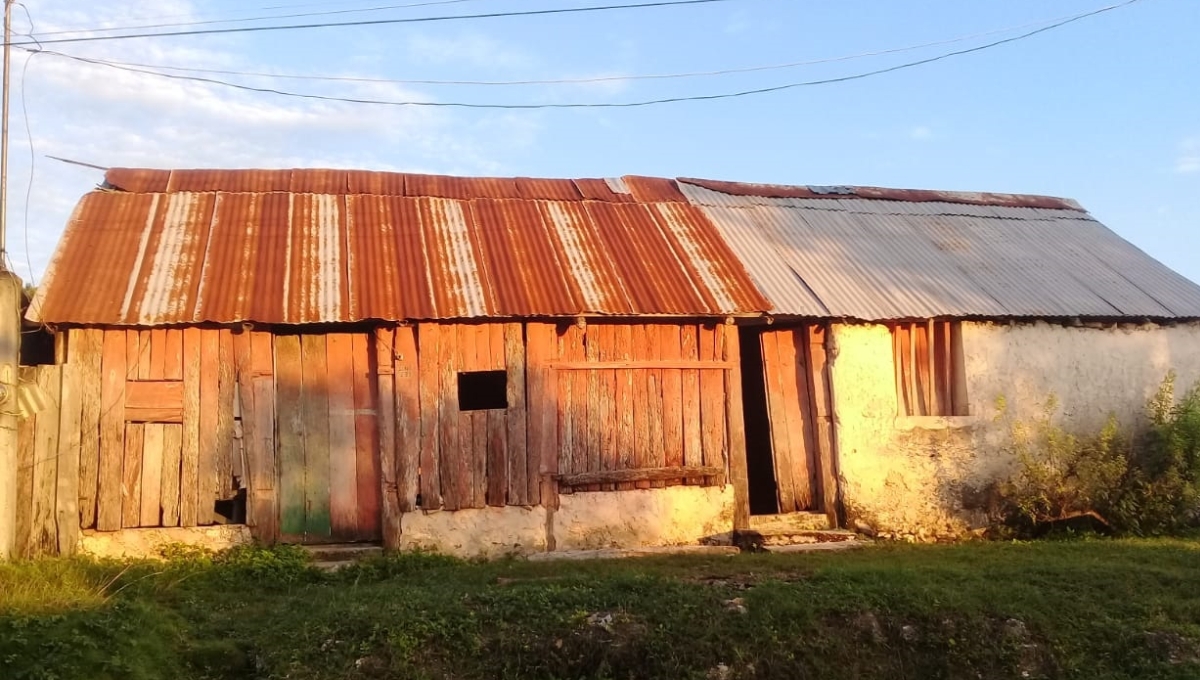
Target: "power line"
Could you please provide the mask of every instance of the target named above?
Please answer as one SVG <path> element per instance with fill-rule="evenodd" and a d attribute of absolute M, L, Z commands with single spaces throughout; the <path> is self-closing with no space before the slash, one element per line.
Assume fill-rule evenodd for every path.
<path fill-rule="evenodd" d="M 42 37 L 80 33 L 90 33 L 184 27 L 231 23 L 241 23 L 272 20 L 373 12 L 474 2 L 480 0 L 427 0 L 422 2 L 351 9 L 346 9 L 289 14 L 279 14 L 266 16 L 203 20 L 175 23 L 165 23 L 133 26 L 111 27 L 60 30 L 40 33 Z"/>
<path fill-rule="evenodd" d="M 1078 15 L 1070 15 L 1036 21 L 1003 28 L 924 43 L 839 56 L 774 64 L 703 71 L 564 78 L 509 80 L 471 80 L 403 79 L 368 77 L 287 74 L 204 68 L 105 60 L 107 65 L 175 72 L 305 81 L 409 85 L 501 86 L 559 85 L 591 84 L 611 82 L 697 78 L 770 71 L 841 62 L 937 47 L 1011 32 L 1063 20 Z"/>
<path fill-rule="evenodd" d="M 514 104 L 463 102 L 401 101 L 343 97 L 286 91 L 273 88 L 257 87 L 209 78 L 166 73 L 125 66 L 110 62 L 51 51 L 45 53 L 81 62 L 110 67 L 115 69 L 176 80 L 216 85 L 246 91 L 312 100 L 375 105 L 450 108 L 531 110 L 542 109 L 631 108 L 684 102 L 722 100 L 783 91 L 798 88 L 848 82 L 899 71 L 989 49 L 1022 40 L 1095 16 L 1137 3 L 1144 0 L 1125 0 L 1125 1 L 1073 16 L 1019 35 L 964 49 L 874 70 L 844 76 L 796 82 L 774 86 L 714 94 L 669 97 L 629 102 Z"/>
<path fill-rule="evenodd" d="M 128 34 L 111 36 L 89 36 L 43 40 L 40 44 L 57 44 L 104 41 L 156 37 L 172 37 L 308 29 L 443 22 L 466 20 L 599 12 L 619 10 L 708 4 L 730 2 L 736 0 L 660 0 L 656 1 L 617 5 L 609 5 L 484 13 L 469 15 L 456 15 L 364 20 L 344 22 L 328 22 L 324 23 L 242 27 Z M 34 41 L 8 43 L 19 47 L 34 44 Z"/>

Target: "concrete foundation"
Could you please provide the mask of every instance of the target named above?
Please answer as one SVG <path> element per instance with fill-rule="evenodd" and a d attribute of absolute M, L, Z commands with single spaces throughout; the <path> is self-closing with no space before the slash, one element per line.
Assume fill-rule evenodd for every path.
<path fill-rule="evenodd" d="M 127 529 L 109 532 L 85 531 L 80 537 L 78 553 L 101 558 L 157 558 L 163 545 L 182 544 L 216 551 L 253 542 L 249 528 L 244 525 L 217 525 L 219 526 Z"/>

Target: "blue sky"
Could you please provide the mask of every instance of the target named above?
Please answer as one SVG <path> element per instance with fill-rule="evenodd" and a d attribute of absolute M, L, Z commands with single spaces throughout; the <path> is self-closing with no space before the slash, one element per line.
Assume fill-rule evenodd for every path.
<path fill-rule="evenodd" d="M 660 175 L 792 184 L 842 184 L 1046 194 L 1075 198 L 1116 232 L 1193 280 L 1200 281 L 1196 231 L 1200 218 L 1200 3 L 1194 0 L 1145 0 L 1016 43 L 862 80 L 726 100 L 629 109 L 513 110 L 418 109 L 315 102 L 162 79 L 39 54 L 29 66 L 23 89 L 34 146 L 33 184 L 18 85 L 13 112 L 10 254 L 20 272 L 39 276 L 75 201 L 102 178 L 99 172 L 48 160 L 46 153 L 96 164 L 168 167 L 353 167 L 467 174 L 546 176 Z M 1084 13 L 1116 0 L 888 0 L 733 0 L 709 5 L 555 16 L 55 45 L 61 52 L 116 61 L 277 73 L 401 79 L 524 80 L 706 71 L 840 57 L 952 39 Z M 947 45 L 834 63 L 716 77 L 516 87 L 335 83 L 219 76 L 248 84 L 338 96 L 502 103 L 614 102 L 727 92 L 864 72 L 1009 37 L 1019 30 Z M 311 5 L 272 13 L 355 9 L 416 1 L 324 2 L 313 0 L 131 1 L 115 4 L 49 0 L 29 4 L 38 31 L 157 23 L 168 14 L 184 21 L 254 16 L 248 6 Z M 331 16 L 324 20 L 422 16 L 606 4 L 589 0 L 473 0 L 442 6 Z M 26 56 L 18 51 L 14 63 L 19 78 Z M 18 31 L 29 24 L 18 10 Z"/>

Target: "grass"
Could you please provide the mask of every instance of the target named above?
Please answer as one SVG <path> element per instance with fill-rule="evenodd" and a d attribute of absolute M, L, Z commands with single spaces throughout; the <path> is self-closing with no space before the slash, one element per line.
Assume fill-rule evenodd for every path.
<path fill-rule="evenodd" d="M 841 554 L 666 558 L 581 563 L 463 562 L 442 557 L 408 554 L 379 559 L 329 575 L 310 569 L 297 549 L 244 549 L 217 556 L 179 550 L 168 563 L 107 563 L 59 559 L 0 566 L 0 678 L 291 678 L 296 679 L 417 678 L 1200 678 L 1200 540 L 1085 541 L 937 546 L 887 545 Z"/>

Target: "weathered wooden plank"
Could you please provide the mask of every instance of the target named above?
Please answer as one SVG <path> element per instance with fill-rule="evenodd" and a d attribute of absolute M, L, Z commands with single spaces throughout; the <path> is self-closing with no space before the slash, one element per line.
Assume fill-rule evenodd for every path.
<path fill-rule="evenodd" d="M 613 447 L 615 451 L 615 469 L 631 469 L 633 465 L 633 452 L 635 443 L 634 424 L 634 408 L 632 403 L 633 377 L 633 369 L 613 369 L 613 379 L 614 421 L 609 425 L 615 432 Z M 632 360 L 632 329 L 627 323 L 614 326 L 613 335 L 613 354 L 616 361 L 624 363 Z M 632 482 L 622 482 L 617 484 L 617 490 L 630 490 L 636 487 Z"/>
<path fill-rule="evenodd" d="M 157 328 L 149 331 L 149 345 L 144 350 L 149 352 L 149 373 L 146 379 L 155 380 L 165 379 L 167 356 L 166 336 L 167 332 L 165 328 Z"/>
<path fill-rule="evenodd" d="M 390 420 L 389 426 L 394 431 L 394 404 L 389 400 L 388 409 L 383 409 L 376 391 L 372 335 L 357 333 L 351 336 L 351 369 L 353 373 L 352 387 L 354 415 L 353 422 L 357 524 L 357 537 L 361 540 L 378 540 L 381 536 L 381 496 L 384 486 L 380 440 L 380 424 L 383 419 Z M 388 483 L 394 500 L 395 486 L 394 435 L 389 433 L 389 466 L 393 476 Z"/>
<path fill-rule="evenodd" d="M 142 466 L 144 451 L 144 424 L 131 423 L 126 426 L 125 437 L 125 449 L 122 476 L 122 528 L 136 528 L 141 524 Z"/>
<path fill-rule="evenodd" d="M 50 398 L 46 407 L 38 413 L 36 420 L 33 471 L 31 539 L 32 555 L 55 555 L 58 550 L 58 532 L 56 526 L 56 495 L 58 478 L 59 438 L 61 425 L 59 402 L 61 390 L 61 367 L 54 365 L 36 367 L 36 383 Z"/>
<path fill-rule="evenodd" d="M 725 474 L 724 468 L 705 466 L 696 467 L 668 467 L 633 469 L 596 471 L 560 476 L 559 483 L 563 486 L 573 487 L 636 482 L 640 481 L 657 482 L 676 481 L 686 477 L 714 478 Z"/>
<path fill-rule="evenodd" d="M 182 411 L 184 388 L 183 381 L 128 381 L 126 385 L 125 400 L 124 404 L 126 408 L 159 408 L 163 409 L 178 408 Z"/>
<path fill-rule="evenodd" d="M 61 380 L 59 430 L 59 455 L 57 473 L 55 503 L 55 518 L 57 534 L 57 553 L 63 557 L 75 554 L 80 532 L 79 493 L 79 476 L 82 402 L 81 402 L 83 371 L 79 364 L 65 364 L 61 366 Z"/>
<path fill-rule="evenodd" d="M 79 367 L 81 412 L 80 421 L 79 476 L 78 501 L 81 528 L 88 529 L 95 526 L 96 520 L 100 449 L 100 416 L 103 404 L 101 393 L 102 378 L 101 361 L 103 350 L 103 331 L 96 329 L 70 329 L 69 334 L 69 347 L 70 363 Z"/>
<path fill-rule="evenodd" d="M 440 393 L 436 402 L 439 406 L 438 424 L 442 503 L 445 510 L 455 510 L 470 506 L 471 499 L 469 474 L 470 468 L 469 458 L 465 454 L 469 449 L 462 440 L 470 441 L 473 433 L 460 431 L 460 413 L 457 387 L 460 357 L 460 327 L 453 325 L 444 325 L 439 330 L 437 350 L 438 354 L 439 375 L 438 382 Z"/>
<path fill-rule="evenodd" d="M 141 503 L 141 509 L 138 524 L 143 527 L 153 527 L 161 525 L 161 502 L 164 444 L 164 424 L 143 424 Z"/>
<path fill-rule="evenodd" d="M 305 530 L 305 505 L 306 501 L 304 436 L 307 424 L 303 411 L 303 401 L 304 381 L 303 377 L 300 335 L 279 335 L 274 338 L 275 352 L 276 407 L 278 414 L 278 446 L 280 534 L 285 537 L 303 537 Z"/>
<path fill-rule="evenodd" d="M 221 405 L 219 399 L 220 361 L 220 331 L 205 329 L 200 335 L 198 415 L 197 464 L 196 488 L 193 503 L 194 522 L 198 525 L 213 524 L 215 509 L 215 502 L 218 497 L 218 468 L 217 455 L 218 439 L 217 423 Z"/>
<path fill-rule="evenodd" d="M 402 326 L 377 337 L 378 363 L 380 374 L 380 405 L 381 451 L 395 456 L 395 464 L 388 465 L 385 455 L 383 469 L 386 474 L 389 469 L 395 470 L 397 505 L 399 512 L 410 512 L 417 508 L 416 496 L 419 492 L 421 441 L 421 406 L 418 352 L 416 341 L 416 329 L 411 326 Z M 391 419 L 388 415 L 395 412 L 393 439 L 391 445 L 385 444 L 382 429 Z M 385 370 L 394 368 L 390 384 L 384 384 Z"/>
<path fill-rule="evenodd" d="M 126 350 L 125 355 L 128 368 L 128 379 L 135 380 L 144 379 L 143 374 L 144 372 L 148 378 L 149 368 L 148 362 L 143 369 L 141 362 L 141 333 L 137 330 L 131 329 L 123 332 Z"/>
<path fill-rule="evenodd" d="M 647 404 L 648 412 L 647 423 L 649 430 L 649 448 L 644 459 L 644 466 L 653 468 L 664 467 L 666 459 L 664 448 L 664 401 L 662 385 L 663 372 L 660 368 L 646 369 L 647 379 Z M 650 359 L 661 360 L 661 325 L 654 324 L 646 326 L 646 350 Z M 650 487 L 659 489 L 666 484 L 661 480 L 651 480 Z"/>
<path fill-rule="evenodd" d="M 35 558 L 33 535 L 33 507 L 36 434 L 36 425 L 37 415 L 33 417 L 18 419 L 17 481 L 15 502 L 14 555 L 20 558 Z M 22 379 L 33 379 L 33 368 L 21 368 Z M 118 504 L 118 521 L 120 508 Z"/>
<path fill-rule="evenodd" d="M 161 526 L 178 526 L 180 522 L 180 498 L 182 448 L 184 437 L 182 424 L 168 424 L 162 426 L 162 465 L 160 491 Z"/>
<path fill-rule="evenodd" d="M 418 331 L 419 404 L 420 414 L 420 452 L 419 506 L 423 509 L 437 509 L 442 507 L 442 486 L 440 466 L 441 454 L 440 418 L 443 406 L 440 402 L 441 367 L 439 363 L 442 343 L 442 329 L 438 324 L 420 324 Z"/>
<path fill-rule="evenodd" d="M 618 412 L 615 400 L 616 370 L 599 371 L 600 380 L 599 419 L 600 434 L 599 470 L 613 470 L 620 469 L 620 455 L 617 448 L 617 428 Z M 616 326 L 605 324 L 600 329 L 599 339 L 601 343 L 599 355 L 602 362 L 618 358 L 616 344 Z M 613 484 L 602 485 L 603 490 L 610 491 L 616 489 Z"/>
<path fill-rule="evenodd" d="M 778 507 L 780 512 L 790 512 L 795 510 L 795 493 L 793 473 L 791 431 L 788 425 L 785 398 L 785 372 L 782 367 L 781 351 L 780 346 L 784 341 L 780 330 L 763 331 L 760 339 L 768 412 L 771 434 L 772 455 Z"/>
<path fill-rule="evenodd" d="M 356 438 L 356 405 L 355 383 L 360 381 L 355 371 L 353 335 L 332 332 L 326 338 L 328 421 L 329 500 L 331 532 L 337 538 L 353 539 L 358 537 L 358 452 Z M 378 478 L 370 478 L 371 486 L 378 484 Z M 369 391 L 364 409 L 370 407 Z M 371 475 L 368 467 L 364 476 Z M 365 355 L 365 341 L 361 348 Z"/>
<path fill-rule="evenodd" d="M 505 324 L 492 323 L 487 326 L 489 333 L 489 370 L 502 370 L 506 371 L 505 392 L 506 410 L 489 410 L 486 415 L 486 433 L 485 500 L 487 505 L 502 506 L 507 503 L 509 488 L 509 468 L 506 425 L 507 414 L 512 412 L 511 391 L 511 376 L 506 369 Z"/>
<path fill-rule="evenodd" d="M 682 390 L 682 369 L 665 369 L 662 373 L 663 415 L 663 467 L 681 467 L 684 463 L 683 399 Z M 659 327 L 659 342 L 660 352 L 664 360 L 682 359 L 682 350 L 680 327 L 673 325 L 664 325 Z"/>
<path fill-rule="evenodd" d="M 568 408 L 572 422 L 571 429 L 571 454 L 574 459 L 571 463 L 571 469 L 583 473 L 589 470 L 588 465 L 590 452 L 589 447 L 594 436 L 590 422 L 594 403 L 589 398 L 588 373 L 573 373 L 568 375 L 571 382 L 571 396 Z M 578 361 L 587 360 L 587 329 L 571 325 L 563 338 L 563 356 Z"/>
<path fill-rule="evenodd" d="M 575 469 L 582 472 L 596 472 L 602 470 L 603 431 L 607 423 L 604 419 L 603 388 L 602 376 L 599 371 L 591 370 L 586 372 L 586 396 L 585 445 L 583 459 L 576 458 Z M 586 360 L 590 362 L 598 362 L 602 360 L 601 350 L 603 346 L 606 327 L 600 324 L 589 324 L 584 333 L 584 348 Z M 592 491 L 601 490 L 598 484 L 587 487 Z"/>
<path fill-rule="evenodd" d="M 302 415 L 306 423 L 304 441 L 305 537 L 321 539 L 332 536 L 332 527 L 330 514 L 330 393 L 331 389 L 327 361 L 327 336 L 314 334 L 301 335 L 302 370 L 303 374 Z"/>
<path fill-rule="evenodd" d="M 557 386 L 554 372 L 549 366 L 549 362 L 557 357 L 557 331 L 553 324 L 531 323 L 525 326 L 526 365 L 527 385 L 526 414 L 529 425 L 527 447 L 530 484 L 528 502 L 532 505 L 540 503 L 550 508 L 557 508 L 557 483 L 553 476 L 558 472 L 559 451 Z"/>
<path fill-rule="evenodd" d="M 800 386 L 801 381 L 806 382 L 803 355 L 804 332 L 798 329 L 787 329 L 778 331 L 779 362 L 777 366 L 781 385 L 780 400 L 784 419 L 780 426 L 787 434 L 789 468 L 779 471 L 780 475 L 788 474 L 791 478 L 794 505 L 782 505 L 781 512 L 803 511 L 811 507 L 813 486 L 811 482 L 812 467 L 811 462 L 811 450 L 805 430 L 805 415 L 801 407 L 808 400 L 802 400 Z"/>
<path fill-rule="evenodd" d="M 797 481 L 797 502 L 800 510 L 809 510 L 819 503 L 820 471 L 818 448 L 818 428 L 817 415 L 809 385 L 811 372 L 810 357 L 807 347 L 809 333 L 806 327 L 794 329 L 792 344 L 796 359 L 796 395 L 792 413 L 789 418 L 794 419 L 800 434 L 799 440 L 803 450 L 794 454 L 794 458 L 799 460 L 802 468 L 797 470 L 797 475 L 802 475 L 807 493 L 799 494 L 800 482 Z"/>
<path fill-rule="evenodd" d="M 477 462 L 480 446 L 486 447 L 486 420 L 481 425 L 477 436 L 476 429 L 478 412 L 463 411 L 461 401 L 456 407 L 458 423 L 458 449 L 454 459 L 457 463 L 452 474 L 457 483 L 458 508 L 475 508 L 476 499 L 475 482 Z M 453 391 L 458 394 L 458 373 L 472 371 L 478 366 L 476 355 L 477 340 L 480 327 L 462 324 L 455 327 L 456 339 L 454 352 L 456 369 Z M 486 448 L 482 454 L 486 457 Z M 443 391 L 447 390 L 444 382 Z"/>
<path fill-rule="evenodd" d="M 400 548 L 402 512 L 415 510 L 419 476 L 419 403 L 415 392 L 417 388 L 415 364 L 416 360 L 415 338 L 412 326 L 376 328 L 367 350 L 375 353 L 367 368 L 374 371 L 378 398 L 376 424 L 379 474 L 379 533 L 388 551 Z M 362 432 L 356 432 L 356 442 L 363 441 Z M 356 376 L 362 368 L 355 364 Z M 356 386 L 356 396 L 362 390 Z"/>
<path fill-rule="evenodd" d="M 161 344 L 155 344 L 154 351 L 162 350 L 162 377 L 167 380 L 182 380 L 183 374 L 183 329 L 171 328 L 164 331 Z"/>
<path fill-rule="evenodd" d="M 278 454 L 276 443 L 276 395 L 273 335 L 266 333 L 254 332 L 250 339 L 251 350 L 252 412 L 254 440 L 249 448 L 252 492 L 250 497 L 252 514 L 256 517 L 253 535 L 260 541 L 271 543 L 278 540 L 280 515 L 277 491 L 279 475 Z"/>
<path fill-rule="evenodd" d="M 489 416 L 487 411 L 479 411 L 472 414 L 471 486 L 472 498 L 471 507 L 482 508 L 487 506 L 489 446 Z M 492 370 L 491 327 L 495 324 L 482 324 L 474 327 L 475 335 L 475 344 L 474 348 L 475 364 L 477 370 Z M 472 354 L 471 348 L 463 350 L 468 357 Z"/>
<path fill-rule="evenodd" d="M 739 367 L 725 374 L 725 392 L 727 411 L 727 421 L 729 444 L 728 456 L 729 480 L 734 488 L 734 510 L 733 527 L 734 531 L 743 531 L 749 529 L 750 513 L 748 472 L 741 371 L 740 366 L 740 340 L 737 326 L 726 324 L 723 347 L 725 360 L 739 361 Z"/>
<path fill-rule="evenodd" d="M 184 329 L 183 346 L 184 398 L 179 498 L 178 502 L 180 526 L 188 527 L 195 526 L 197 522 L 196 508 L 200 493 L 201 439 L 201 392 L 204 373 L 201 363 L 203 337 L 206 332 L 194 327 Z"/>
<path fill-rule="evenodd" d="M 234 425 L 234 396 L 236 389 L 235 364 L 232 332 L 226 329 L 219 331 L 218 343 L 217 411 L 215 445 L 216 485 L 214 491 L 216 498 L 229 499 L 235 495 L 234 477 L 242 474 L 239 459 L 235 465 L 235 458 L 239 458 L 235 440 Z M 215 513 L 210 508 L 210 513 L 215 521 Z"/>
<path fill-rule="evenodd" d="M 684 369 L 681 375 L 683 458 L 683 466 L 698 466 L 703 462 L 702 449 L 702 438 L 700 416 L 700 375 L 698 369 Z M 698 327 L 694 324 L 686 324 L 680 328 L 681 342 L 681 355 L 684 360 L 698 360 L 699 352 Z M 699 484 L 704 480 L 688 478 L 686 483 Z"/>
<path fill-rule="evenodd" d="M 506 431 L 507 495 L 505 503 L 515 505 L 528 505 L 532 486 L 537 481 L 529 475 L 531 467 L 528 455 L 528 422 L 526 400 L 526 378 L 527 370 L 523 326 L 517 322 L 503 325 L 504 360 L 507 377 L 507 412 L 503 418 Z"/>
<path fill-rule="evenodd" d="M 724 386 L 724 375 L 721 370 L 701 370 L 700 377 L 701 395 L 702 454 L 705 466 L 725 468 L 726 464 L 726 416 Z M 700 326 L 698 339 L 701 360 L 711 360 L 719 357 L 718 336 L 715 326 L 710 323 Z M 724 480 L 706 480 L 706 483 L 720 483 Z"/>
<path fill-rule="evenodd" d="M 651 468 L 652 455 L 650 451 L 653 446 L 650 421 L 651 415 L 648 403 L 651 386 L 649 380 L 649 369 L 631 370 L 631 403 L 634 413 L 634 443 L 631 459 L 628 465 L 629 469 Z M 650 346 L 648 328 L 644 325 L 636 325 L 631 328 L 631 350 L 635 359 L 644 361 L 653 356 L 653 351 Z M 636 480 L 635 488 L 645 489 L 650 487 L 649 480 Z"/>
<path fill-rule="evenodd" d="M 836 435 L 833 402 L 833 390 L 826 347 L 827 328 L 822 326 L 810 326 L 807 347 L 808 354 L 809 378 L 808 385 L 817 422 L 816 431 L 817 454 L 820 478 L 820 503 L 832 526 L 841 526 L 843 518 L 838 483 L 839 472 L 836 451 Z"/>
<path fill-rule="evenodd" d="M 122 527 L 122 469 L 124 458 L 124 440 L 125 426 L 123 410 L 127 375 L 127 340 L 125 331 L 105 331 L 102 340 L 102 381 L 100 393 L 100 433 L 98 467 L 98 486 L 96 528 L 102 531 L 113 531 Z"/>
<path fill-rule="evenodd" d="M 153 355 L 152 351 L 154 334 L 154 330 L 140 330 L 139 335 L 138 379 L 149 380 L 156 379 L 156 375 L 154 371 Z M 162 375 L 161 371 L 164 367 L 160 363 L 158 377 Z"/>
<path fill-rule="evenodd" d="M 182 405 L 178 407 L 158 407 L 154 406 L 142 407 L 125 407 L 124 412 L 124 418 L 126 422 L 152 423 L 170 423 L 183 424 L 183 410 Z"/>

